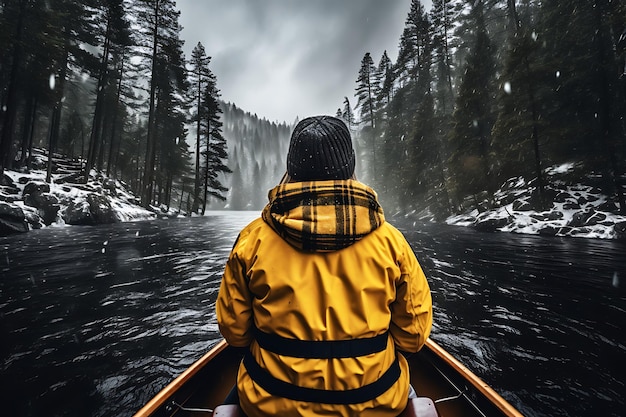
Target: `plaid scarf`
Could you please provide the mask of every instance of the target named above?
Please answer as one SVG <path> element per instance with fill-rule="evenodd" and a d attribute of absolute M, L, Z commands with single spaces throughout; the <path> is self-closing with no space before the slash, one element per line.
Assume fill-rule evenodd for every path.
<path fill-rule="evenodd" d="M 297 249 L 310 252 L 333 252 L 349 246 L 358 241 L 383 224 L 385 220 L 382 208 L 378 202 L 376 193 L 370 188 L 356 180 L 326 180 L 307 182 L 284 183 L 277 186 L 269 192 L 269 204 L 263 209 L 262 217 L 282 238 Z"/>

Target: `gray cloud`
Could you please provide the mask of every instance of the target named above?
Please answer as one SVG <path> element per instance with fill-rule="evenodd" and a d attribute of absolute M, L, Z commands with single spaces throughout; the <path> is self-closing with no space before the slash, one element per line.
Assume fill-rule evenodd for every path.
<path fill-rule="evenodd" d="M 204 45 L 208 55 L 212 57 L 211 67 L 216 76 L 224 100 L 232 102 L 243 109 L 270 120 L 291 122 L 297 117 L 301 118 L 315 114 L 334 114 L 346 95 L 354 105 L 354 92 L 361 59 L 366 52 L 370 52 L 376 64 L 386 49 L 392 60 L 396 57 L 400 37 L 410 5 L 409 0 L 179 0 L 176 4 L 181 11 L 180 23 L 184 28 L 181 36 L 185 41 L 185 53 L 189 57 L 194 46 L 199 42 Z"/>

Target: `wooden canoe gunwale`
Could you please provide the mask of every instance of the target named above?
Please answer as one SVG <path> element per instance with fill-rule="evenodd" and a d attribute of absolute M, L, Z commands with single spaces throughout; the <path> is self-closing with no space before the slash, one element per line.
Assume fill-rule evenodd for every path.
<path fill-rule="evenodd" d="M 425 346 L 432 352 L 460 375 L 505 415 L 511 417 L 523 417 L 523 415 L 487 384 L 464 365 L 439 345 L 431 339 L 427 339 Z"/>
<path fill-rule="evenodd" d="M 178 390 L 186 384 L 202 370 L 208 363 L 214 359 L 223 351 L 228 347 L 228 343 L 222 338 L 217 344 L 198 360 L 194 363 L 158 393 L 132 417 L 147 417 L 152 416 L 159 409 L 164 406 L 174 395 Z"/>

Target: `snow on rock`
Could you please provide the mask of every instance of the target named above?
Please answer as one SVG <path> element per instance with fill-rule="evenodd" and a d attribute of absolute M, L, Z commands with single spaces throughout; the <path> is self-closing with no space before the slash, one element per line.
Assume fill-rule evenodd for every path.
<path fill-rule="evenodd" d="M 120 181 L 112 179 L 92 170 L 86 183 L 81 182 L 82 173 L 80 161 L 66 159 L 55 155 L 53 159 L 56 168 L 52 174 L 50 183 L 46 182 L 47 156 L 37 149 L 33 156 L 32 169 L 28 171 L 17 171 L 5 170 L 5 174 L 0 180 L 0 236 L 50 226 L 75 225 L 91 225 L 151 219 L 156 218 L 157 214 L 154 210 L 147 210 L 139 205 L 139 199 L 128 190 L 125 184 Z"/>
<path fill-rule="evenodd" d="M 547 201 L 551 201 L 547 207 L 543 207 L 535 201 L 536 187 L 534 183 L 528 183 L 522 177 L 512 178 L 505 182 L 494 196 L 495 203 L 493 208 L 480 212 L 474 209 L 462 214 L 449 217 L 446 221 L 447 224 L 473 227 L 479 230 L 560 236 L 612 239 L 626 239 L 626 216 L 617 214 L 617 205 L 611 201 L 596 186 L 573 182 L 563 179 L 576 168 L 571 163 L 546 169 L 548 179 L 545 190 Z"/>

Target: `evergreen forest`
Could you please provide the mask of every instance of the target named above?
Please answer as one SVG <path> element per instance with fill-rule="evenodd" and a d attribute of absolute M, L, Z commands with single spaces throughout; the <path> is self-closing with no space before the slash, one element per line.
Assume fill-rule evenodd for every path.
<path fill-rule="evenodd" d="M 395 63 L 385 51 L 380 58 L 364 54 L 350 97 L 338 97 L 337 115 L 344 119 L 354 134 L 359 178 L 375 188 L 385 205 L 395 211 L 426 213 L 437 220 L 470 208 L 489 209 L 499 186 L 511 177 L 523 177 L 532 181 L 537 208 L 554 198 L 542 174 L 547 167 L 575 161 L 579 177 L 593 177 L 596 185 L 614 202 L 615 211 L 626 212 L 624 181 L 626 170 L 625 91 L 626 0 L 433 0 L 430 11 L 418 0 L 412 0 L 399 43 Z M 199 42 L 189 57 L 184 57 L 178 11 L 174 0 L 0 0 L 0 180 L 5 169 L 28 170 L 33 147 L 82 160 L 84 171 L 77 181 L 86 181 L 92 170 L 123 181 L 140 197 L 142 206 L 175 206 L 186 212 L 202 213 L 214 208 L 257 209 L 265 204 L 267 190 L 281 179 L 292 124 L 270 122 L 222 100 L 209 54 Z M 48 180 L 54 167 L 49 157 Z"/>
<path fill-rule="evenodd" d="M 544 179 L 544 170 L 551 166 L 574 162 L 578 178 L 593 178 L 593 183 L 608 197 L 616 212 L 625 213 L 624 187 L 626 178 L 625 91 L 626 2 L 619 0 L 572 0 L 550 1 L 524 0 L 432 0 L 432 10 L 426 11 L 420 0 L 412 0 L 400 40 L 396 63 L 390 60 L 386 50 L 377 61 L 367 52 L 363 57 L 356 80 L 355 105 L 346 96 L 336 112 L 358 131 L 359 154 L 364 166 L 361 173 L 365 181 L 373 185 L 387 205 L 405 213 L 416 212 L 438 219 L 470 209 L 487 210 L 494 204 L 494 193 L 508 178 L 523 177 L 533 185 L 533 205 L 538 209 L 552 201 L 554 194 Z"/>
<path fill-rule="evenodd" d="M 200 42 L 195 46 L 188 60 L 184 55 L 178 11 L 174 0 L 1 0 L 0 8 L 0 179 L 5 169 L 29 170 L 33 147 L 44 147 L 49 155 L 61 154 L 82 160 L 84 171 L 77 180 L 87 182 L 92 170 L 122 181 L 139 196 L 144 207 L 173 205 L 189 212 L 203 213 L 211 200 L 226 200 L 228 190 L 222 182 L 225 174 L 229 173 L 227 145 L 223 132 L 223 107 L 216 79 L 210 68 L 211 59 Z M 53 169 L 53 158 L 48 158 L 48 183 Z"/>

